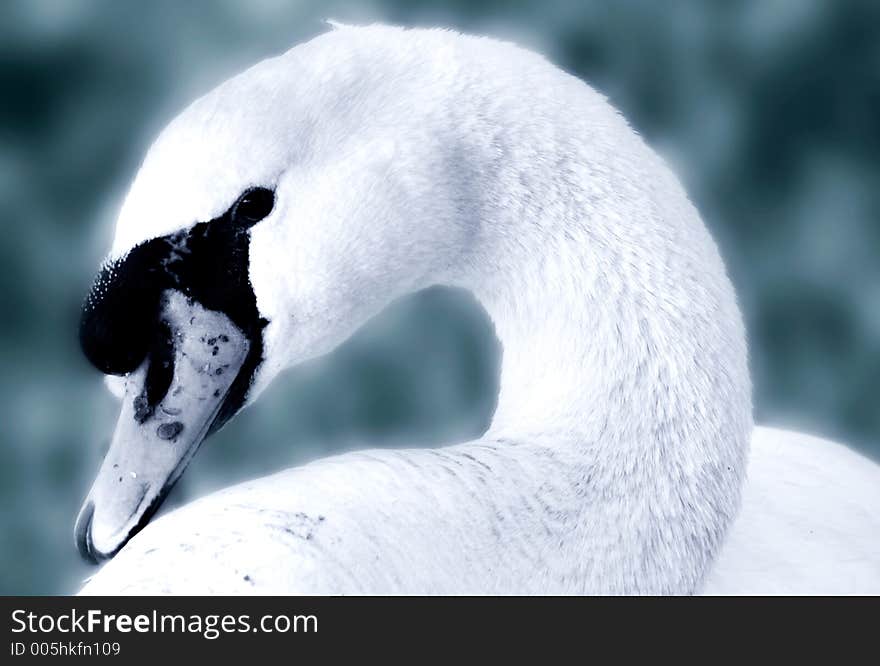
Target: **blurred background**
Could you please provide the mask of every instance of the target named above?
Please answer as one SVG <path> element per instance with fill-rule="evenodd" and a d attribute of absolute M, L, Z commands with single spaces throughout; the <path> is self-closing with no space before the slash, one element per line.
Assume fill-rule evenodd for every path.
<path fill-rule="evenodd" d="M 78 352 L 76 330 L 79 305 L 110 243 L 114 219 L 129 182 L 156 133 L 190 100 L 246 66 L 324 31 L 321 19 L 450 27 L 508 38 L 534 48 L 604 92 L 651 144 L 673 164 L 719 243 L 739 294 L 750 333 L 757 420 L 798 428 L 847 442 L 871 458 L 880 459 L 880 5 L 870 0 L 614 1 L 378 0 L 359 2 L 271 0 L 142 3 L 107 0 L 8 0 L 0 4 L 0 314 L 0 594 L 72 593 L 93 569 L 81 562 L 72 542 L 73 521 L 113 430 L 117 406 Z M 336 353 L 280 378 L 260 402 L 207 442 L 170 500 L 172 505 L 230 484 L 334 452 L 370 444 L 434 444 L 476 437 L 489 423 L 497 387 L 498 349 L 483 311 L 465 295 L 434 289 L 394 306 Z"/>

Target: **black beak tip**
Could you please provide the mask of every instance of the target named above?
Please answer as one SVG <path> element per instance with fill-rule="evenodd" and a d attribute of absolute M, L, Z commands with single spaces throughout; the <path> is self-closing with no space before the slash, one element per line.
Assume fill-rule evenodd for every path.
<path fill-rule="evenodd" d="M 82 508 L 76 521 L 74 531 L 74 537 L 77 548 L 82 558 L 92 564 L 99 564 L 101 560 L 106 559 L 104 555 L 95 550 L 92 540 L 91 531 L 92 521 L 94 513 L 94 504 L 90 499 Z"/>

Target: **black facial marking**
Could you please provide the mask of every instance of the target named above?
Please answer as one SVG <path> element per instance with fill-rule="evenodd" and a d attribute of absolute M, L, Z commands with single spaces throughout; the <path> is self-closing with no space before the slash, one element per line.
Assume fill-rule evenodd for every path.
<path fill-rule="evenodd" d="M 91 363 L 105 374 L 125 374 L 137 368 L 145 357 L 150 345 L 162 287 L 160 247 L 154 240 L 135 249 L 122 259 L 102 267 L 84 304 L 80 330 L 80 339 L 82 350 Z"/>
<path fill-rule="evenodd" d="M 249 352 L 209 432 L 215 431 L 237 412 L 243 403 L 263 354 L 262 331 L 268 322 L 260 316 L 248 275 L 249 257 L 249 228 L 269 214 L 274 206 L 274 192 L 264 188 L 254 188 L 245 192 L 225 214 L 208 222 L 197 223 L 190 229 L 150 240 L 132 249 L 125 257 L 103 266 L 85 302 L 80 327 L 80 341 L 84 354 L 95 367 L 105 374 L 123 375 L 137 369 L 149 354 L 150 360 L 144 393 L 136 399 L 136 418 L 145 422 L 168 391 L 173 377 L 174 361 L 171 333 L 159 316 L 160 296 L 165 289 L 177 289 L 209 310 L 224 312 L 251 342 Z"/>

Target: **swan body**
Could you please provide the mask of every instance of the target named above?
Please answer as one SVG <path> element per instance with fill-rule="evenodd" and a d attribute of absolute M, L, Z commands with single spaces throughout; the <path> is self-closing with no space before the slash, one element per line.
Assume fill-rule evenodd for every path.
<path fill-rule="evenodd" d="M 374 468 L 383 468 L 389 477 L 396 457 L 410 452 L 382 451 L 343 455 L 220 491 L 164 516 L 139 535 L 84 588 L 87 594 L 202 594 L 507 593 L 514 589 L 523 593 L 551 594 L 573 590 L 553 573 L 553 555 L 531 547 L 531 540 L 520 536 L 492 551 L 471 550 L 468 565 L 451 576 L 449 552 L 481 539 L 481 519 L 455 510 L 439 512 L 409 491 L 414 478 L 424 483 L 424 474 L 413 467 L 408 476 L 388 481 L 376 490 L 377 504 L 366 509 L 355 496 L 338 500 L 339 489 L 357 485 L 358 474 L 381 478 Z M 880 504 L 880 468 L 842 445 L 795 432 L 756 427 L 741 510 L 699 593 L 710 594 L 880 594 L 880 521 L 874 508 Z M 437 487 L 467 483 L 473 471 L 452 461 L 464 451 L 454 446 L 441 456 L 413 451 L 413 459 L 437 470 Z M 535 499 L 511 486 L 496 501 L 499 505 L 526 506 Z M 534 571 L 534 577 L 513 588 L 509 576 L 515 563 Z M 417 535 L 410 549 L 392 539 L 396 532 Z M 510 533 L 516 524 L 513 518 L 506 528 Z"/>
<path fill-rule="evenodd" d="M 272 212 L 248 229 L 248 277 L 263 327 L 257 340 L 263 352 L 244 402 L 251 402 L 284 369 L 333 349 L 394 299 L 437 283 L 471 290 L 488 312 L 503 350 L 498 404 L 491 426 L 480 440 L 438 449 L 364 451 L 329 458 L 211 495 L 157 520 L 138 534 L 85 586 L 86 593 L 668 593 L 774 591 L 798 580 L 783 576 L 790 557 L 812 557 L 798 545 L 810 521 L 828 521 L 818 532 L 845 531 L 809 553 L 846 560 L 850 547 L 860 552 L 851 578 L 876 581 L 877 467 L 829 444 L 795 446 L 796 437 L 757 430 L 748 483 L 746 474 L 753 427 L 745 335 L 735 296 L 714 243 L 672 173 L 598 93 L 535 55 L 506 43 L 437 30 L 341 26 L 237 76 L 191 106 L 164 131 L 148 154 L 120 213 L 111 258 L 121 260 L 141 244 L 224 216 L 249 187 L 273 188 Z M 808 497 L 798 490 L 824 485 L 832 469 L 861 480 L 858 489 Z M 89 550 L 93 515 L 88 512 L 78 531 Z M 796 573 L 804 583 L 817 563 L 806 561 Z M 860 510 L 838 524 L 846 506 Z M 840 461 L 816 470 L 815 459 Z M 141 501 L 127 526 L 145 510 Z"/>
<path fill-rule="evenodd" d="M 756 428 L 753 435 L 748 475 L 743 492 L 742 507 L 708 576 L 702 591 L 707 594 L 880 594 L 880 481 L 880 466 L 841 444 L 800 433 L 770 428 Z"/>

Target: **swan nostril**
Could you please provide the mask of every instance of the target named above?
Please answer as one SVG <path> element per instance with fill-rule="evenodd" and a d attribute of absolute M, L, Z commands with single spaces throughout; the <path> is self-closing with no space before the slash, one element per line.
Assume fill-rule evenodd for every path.
<path fill-rule="evenodd" d="M 175 366 L 173 337 L 169 324 L 161 319 L 158 324 L 149 358 L 149 363 L 143 392 L 136 400 L 135 409 L 135 419 L 142 424 L 153 412 L 169 391 L 174 377 Z"/>

